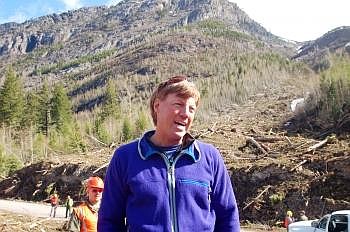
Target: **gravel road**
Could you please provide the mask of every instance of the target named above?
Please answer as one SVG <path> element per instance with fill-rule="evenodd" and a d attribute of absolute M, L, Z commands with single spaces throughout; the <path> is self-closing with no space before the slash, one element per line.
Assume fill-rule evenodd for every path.
<path fill-rule="evenodd" d="M 37 203 L 21 201 L 8 200 L 4 200 L 0 199 L 0 212 L 5 211 L 17 214 L 24 215 L 29 215 L 33 217 L 41 218 L 45 218 L 49 219 L 49 216 L 51 208 L 50 204 L 44 203 Z M 61 220 L 66 220 L 65 217 L 65 207 L 61 207 L 63 206 L 57 208 L 56 214 L 56 218 L 54 219 Z M 268 230 L 265 228 L 241 228 L 241 232 L 264 232 Z M 280 228 L 276 230 L 269 230 L 272 231 L 285 232 L 285 230 L 286 229 Z M 50 219 L 51 220 L 54 218 Z M 1 232 L 1 227 L 0 230 Z"/>
<path fill-rule="evenodd" d="M 45 218 L 49 217 L 51 208 L 50 204 L 44 203 L 35 203 L 22 201 L 4 200 L 0 199 L 0 211 L 6 211 L 18 214 L 28 215 L 36 217 Z M 56 218 L 61 219 L 65 217 L 65 207 L 61 206 L 57 208 L 56 214 Z"/>

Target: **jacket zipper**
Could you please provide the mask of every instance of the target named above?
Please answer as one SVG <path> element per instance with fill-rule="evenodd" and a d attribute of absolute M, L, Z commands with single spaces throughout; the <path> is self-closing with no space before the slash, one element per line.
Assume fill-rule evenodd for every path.
<path fill-rule="evenodd" d="M 176 205 L 175 188 L 175 165 L 177 161 L 182 155 L 181 153 L 174 158 L 176 159 L 171 158 L 171 160 L 169 160 L 162 152 L 161 155 L 163 158 L 166 164 L 167 168 L 167 182 L 169 190 L 169 201 L 170 205 L 171 223 L 171 231 L 174 232 L 179 232 L 178 225 L 176 209 Z"/>

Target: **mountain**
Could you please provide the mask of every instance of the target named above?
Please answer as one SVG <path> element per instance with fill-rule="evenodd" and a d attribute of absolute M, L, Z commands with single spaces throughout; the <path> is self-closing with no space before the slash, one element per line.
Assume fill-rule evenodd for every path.
<path fill-rule="evenodd" d="M 336 53 L 341 54 L 341 53 L 350 54 L 350 26 L 343 26 L 334 29 L 328 32 L 316 40 L 304 42 L 299 49 L 297 54 L 291 59 L 293 59 L 305 62 L 309 64 L 314 70 L 318 71 L 323 70 L 329 68 L 330 64 L 329 58 L 332 54 Z"/>
<path fill-rule="evenodd" d="M 260 53 L 275 53 L 287 57 L 291 56 L 295 49 L 295 44 L 287 42 L 269 32 L 258 23 L 251 19 L 234 3 L 224 0 L 176 0 L 172 1 L 160 0 L 126 0 L 113 7 L 96 7 L 84 8 L 59 14 L 54 14 L 27 21 L 21 24 L 11 23 L 0 25 L 0 72 L 4 73 L 5 67 L 11 63 L 24 80 L 24 84 L 27 89 L 36 89 L 45 80 L 52 84 L 63 80 L 69 91 L 77 112 L 95 107 L 103 101 L 103 89 L 108 79 L 117 79 L 124 76 L 158 76 L 162 73 L 174 73 L 182 63 L 182 58 L 194 53 L 206 55 L 212 53 L 216 56 L 223 56 L 227 51 L 227 45 L 233 54 L 239 54 L 255 52 Z M 186 69 L 185 74 L 192 76 L 212 76 L 214 71 L 208 70 L 199 73 L 189 73 Z M 160 59 L 164 61 L 164 56 L 169 56 L 168 62 L 174 67 L 156 65 Z M 136 87 L 131 93 L 149 87 L 150 83 L 143 83 Z"/>
<path fill-rule="evenodd" d="M 194 0 L 196 1 L 182 0 L 169 1 L 165 0 L 154 0 L 134 1 L 128 0 L 110 8 L 102 7 L 83 8 L 78 10 L 60 14 L 55 14 L 28 21 L 22 24 L 10 23 L 1 25 L 0 30 L 2 37 L 0 43 L 0 55 L 13 54 L 22 54 L 29 53 L 38 48 L 61 43 L 65 43 L 64 49 L 69 57 L 95 52 L 99 50 L 108 49 L 112 47 L 120 48 L 124 48 L 135 42 L 139 42 L 146 39 L 147 35 L 164 31 L 211 18 L 219 19 L 225 22 L 234 30 L 247 33 L 256 37 L 257 39 L 269 41 L 278 41 L 277 37 L 268 32 L 261 26 L 250 18 L 233 3 L 222 0 Z"/>

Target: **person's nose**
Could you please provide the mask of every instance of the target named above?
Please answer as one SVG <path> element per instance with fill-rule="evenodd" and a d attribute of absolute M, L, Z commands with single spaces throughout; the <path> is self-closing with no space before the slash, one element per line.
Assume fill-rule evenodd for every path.
<path fill-rule="evenodd" d="M 190 112 L 190 107 L 185 105 L 185 106 L 182 107 L 180 111 L 180 115 L 185 118 L 189 117 L 191 113 Z"/>

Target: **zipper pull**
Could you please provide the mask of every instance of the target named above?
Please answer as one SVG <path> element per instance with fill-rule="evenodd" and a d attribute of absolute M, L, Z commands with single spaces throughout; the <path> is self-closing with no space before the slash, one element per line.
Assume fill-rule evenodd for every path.
<path fill-rule="evenodd" d="M 174 162 L 174 157 L 172 156 L 169 160 L 168 158 L 170 166 L 172 166 Z"/>
<path fill-rule="evenodd" d="M 208 200 L 210 204 L 211 202 L 211 195 L 212 191 L 210 186 L 208 186 Z"/>

